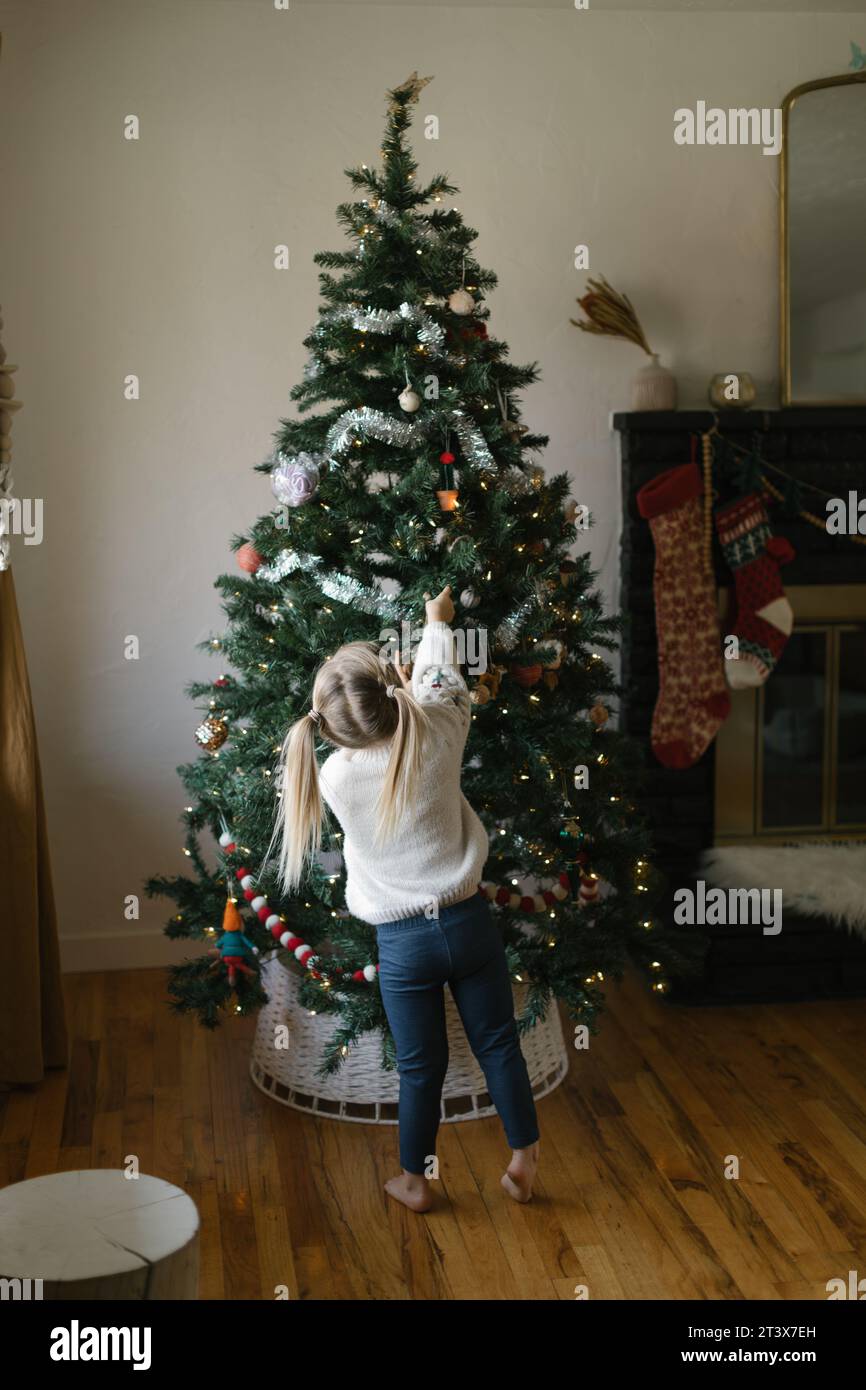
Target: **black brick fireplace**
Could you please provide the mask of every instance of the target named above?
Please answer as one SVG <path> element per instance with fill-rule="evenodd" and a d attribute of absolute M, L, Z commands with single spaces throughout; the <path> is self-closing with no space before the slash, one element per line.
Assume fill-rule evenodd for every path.
<path fill-rule="evenodd" d="M 693 439 L 717 424 L 720 434 L 747 451 L 757 441 L 762 459 L 836 496 L 846 497 L 850 490 L 866 496 L 866 408 L 803 408 L 762 411 L 616 413 L 612 422 L 620 437 L 623 529 L 621 543 L 621 607 L 626 623 L 622 646 L 622 726 L 644 747 L 647 772 L 642 805 L 655 833 L 656 862 L 670 886 L 665 909 L 672 918 L 674 889 L 695 886 L 701 853 L 716 841 L 715 788 L 716 744 L 690 769 L 669 771 L 655 761 L 650 746 L 650 728 L 658 685 L 653 589 L 654 547 L 649 525 L 637 512 L 636 492 L 658 473 L 691 460 Z M 677 983 L 676 997 L 690 1002 L 763 1001 L 866 994 L 866 940 L 824 919 L 797 915 L 785 908 L 782 934 L 772 939 L 751 926 L 703 927 L 709 944 L 701 980 Z M 775 506 L 771 511 L 773 530 L 791 541 L 797 556 L 783 571 L 784 586 L 866 585 L 866 548 L 819 529 Z M 718 587 L 728 587 L 732 581 L 714 536 L 714 567 Z M 816 493 L 803 492 L 803 506 L 823 517 L 825 507 Z"/>

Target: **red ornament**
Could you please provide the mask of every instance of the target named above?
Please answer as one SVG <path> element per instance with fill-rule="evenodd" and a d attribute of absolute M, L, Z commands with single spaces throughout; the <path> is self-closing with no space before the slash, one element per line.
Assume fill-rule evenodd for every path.
<path fill-rule="evenodd" d="M 507 888 L 501 886 L 496 892 L 494 901 L 499 905 L 504 906 L 508 905 L 511 896 Z"/>
<path fill-rule="evenodd" d="M 532 897 L 528 896 L 522 896 L 520 900 L 520 909 L 525 912 L 532 912 L 534 909 L 534 901 Z"/>
<path fill-rule="evenodd" d="M 244 571 L 250 573 L 255 573 L 263 562 L 263 558 L 257 551 L 251 542 L 247 542 L 239 548 L 236 553 L 236 557 L 239 568 Z"/>
<path fill-rule="evenodd" d="M 440 454 L 440 462 L 446 465 L 450 465 L 454 464 L 456 460 L 456 456 L 451 452 L 446 450 Z"/>
<path fill-rule="evenodd" d="M 527 665 L 515 665 L 510 668 L 510 674 L 517 684 L 526 689 L 530 689 L 542 679 L 543 667 L 538 663 Z"/>
<path fill-rule="evenodd" d="M 224 676 L 222 676 L 213 682 L 214 688 L 227 688 L 230 684 L 230 679 Z"/>

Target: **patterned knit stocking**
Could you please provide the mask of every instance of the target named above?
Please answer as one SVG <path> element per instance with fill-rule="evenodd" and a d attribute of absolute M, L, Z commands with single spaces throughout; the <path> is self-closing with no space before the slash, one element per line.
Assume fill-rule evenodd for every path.
<path fill-rule="evenodd" d="M 768 678 L 788 641 L 793 625 L 793 609 L 784 594 L 778 567 L 794 558 L 794 551 L 787 539 L 772 536 L 764 504 L 759 494 L 751 494 L 718 510 L 715 515 L 716 527 L 726 560 L 735 576 L 737 615 L 733 630 L 739 642 L 739 658 L 724 661 L 726 679 L 733 690 L 761 686 Z"/>
<path fill-rule="evenodd" d="M 688 768 L 702 756 L 730 711 L 730 697 L 726 690 L 714 582 L 704 559 L 700 498 L 701 477 L 696 465 L 690 464 L 667 470 L 650 481 L 636 494 L 639 511 L 650 523 L 656 552 L 654 584 L 660 687 L 652 724 L 652 748 L 659 762 L 671 768 Z"/>

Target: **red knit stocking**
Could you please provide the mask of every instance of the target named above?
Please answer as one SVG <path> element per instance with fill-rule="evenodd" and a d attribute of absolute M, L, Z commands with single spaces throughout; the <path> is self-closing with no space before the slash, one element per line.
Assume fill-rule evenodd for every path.
<path fill-rule="evenodd" d="M 762 497 L 753 493 L 717 511 L 715 516 L 718 535 L 726 559 L 735 577 L 737 613 L 734 631 L 738 639 L 739 655 L 724 662 L 728 684 L 734 689 L 760 686 L 766 681 L 784 649 L 793 627 L 793 611 L 784 594 L 779 567 L 794 558 L 793 548 L 785 538 L 772 536 Z"/>
<path fill-rule="evenodd" d="M 656 552 L 654 584 L 660 687 L 652 724 L 652 748 L 659 762 L 671 768 L 685 768 L 696 762 L 708 747 L 730 711 L 730 698 L 726 690 L 714 582 L 704 559 L 700 500 L 701 478 L 697 466 L 690 464 L 668 470 L 647 483 L 637 494 L 638 511 L 650 522 Z"/>

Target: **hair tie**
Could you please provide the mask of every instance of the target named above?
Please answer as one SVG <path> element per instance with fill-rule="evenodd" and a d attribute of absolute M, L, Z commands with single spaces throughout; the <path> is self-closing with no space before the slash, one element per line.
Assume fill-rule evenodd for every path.
<path fill-rule="evenodd" d="M 393 684 L 389 684 L 386 688 L 386 695 L 390 698 L 394 698 L 397 686 Z"/>
<path fill-rule="evenodd" d="M 308 717 L 318 726 L 321 720 L 321 714 L 315 709 L 312 707 L 308 713 Z"/>

